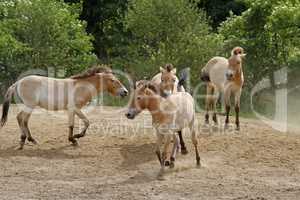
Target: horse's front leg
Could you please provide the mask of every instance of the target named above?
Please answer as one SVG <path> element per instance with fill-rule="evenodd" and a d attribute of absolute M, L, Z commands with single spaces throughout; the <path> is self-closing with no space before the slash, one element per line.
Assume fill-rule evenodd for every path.
<path fill-rule="evenodd" d="M 163 136 L 162 134 L 161 136 L 161 134 L 157 132 L 157 138 L 156 145 L 156 149 L 155 153 L 156 153 L 158 159 L 161 166 L 165 164 L 161 162 L 163 161 L 162 160 L 160 148 L 162 144 Z"/>
<path fill-rule="evenodd" d="M 177 132 L 179 133 L 178 134 L 180 143 L 181 150 L 181 154 L 185 155 L 189 153 L 188 152 L 183 139 L 182 134 L 182 130 L 181 130 Z"/>
<path fill-rule="evenodd" d="M 240 129 L 239 113 L 240 111 L 240 102 L 241 90 L 239 90 L 235 95 L 235 107 L 236 119 L 235 123 L 236 121 L 236 130 L 239 131 Z"/>
<path fill-rule="evenodd" d="M 75 112 L 72 110 L 68 110 L 68 117 L 69 133 L 68 140 L 75 146 L 79 145 L 78 144 L 76 140 L 73 135 L 74 125 Z"/>
<path fill-rule="evenodd" d="M 81 110 L 77 109 L 75 109 L 75 113 L 79 118 L 83 120 L 84 124 L 84 129 L 78 134 L 76 134 L 72 137 L 77 138 L 84 137 L 86 133 L 87 128 L 88 128 L 90 123 L 89 122 L 89 121 L 85 115 L 83 114 Z"/>
<path fill-rule="evenodd" d="M 229 128 L 228 127 L 229 122 L 230 106 L 230 98 L 231 92 L 229 87 L 225 88 L 224 96 L 225 106 L 226 115 L 225 124 L 225 129 Z"/>
<path fill-rule="evenodd" d="M 170 168 L 174 168 L 175 164 L 175 160 L 177 151 L 178 150 L 179 142 L 178 136 L 175 134 L 173 134 L 173 145 L 172 152 L 170 160 Z"/>

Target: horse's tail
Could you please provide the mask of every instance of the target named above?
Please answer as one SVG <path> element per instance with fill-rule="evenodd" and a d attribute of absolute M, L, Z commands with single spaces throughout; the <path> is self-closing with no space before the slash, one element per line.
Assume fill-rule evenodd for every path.
<path fill-rule="evenodd" d="M 204 70 L 201 71 L 200 79 L 204 82 L 210 82 L 210 78 L 209 73 Z"/>
<path fill-rule="evenodd" d="M 213 57 L 215 58 L 210 59 L 207 63 L 202 69 L 201 72 L 200 79 L 205 82 L 209 82 L 211 81 L 210 72 L 211 68 L 217 63 L 219 59 L 218 57 Z"/>
<path fill-rule="evenodd" d="M 10 86 L 5 95 L 5 96 L 2 108 L 2 115 L 0 123 L 0 128 L 2 128 L 5 124 L 7 122 L 7 118 L 9 109 L 10 103 L 15 91 L 16 84 L 12 84 L 14 85 Z"/>
<path fill-rule="evenodd" d="M 186 68 L 182 70 L 181 69 L 179 76 L 178 88 L 180 88 L 182 86 L 184 87 L 186 83 L 189 78 L 189 74 L 190 68 Z"/>

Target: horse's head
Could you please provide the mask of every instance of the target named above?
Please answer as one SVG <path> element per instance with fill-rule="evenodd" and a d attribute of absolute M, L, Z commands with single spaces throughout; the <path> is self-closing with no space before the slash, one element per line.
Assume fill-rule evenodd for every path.
<path fill-rule="evenodd" d="M 104 87 L 105 87 L 107 92 L 114 96 L 119 96 L 124 97 L 128 95 L 128 91 L 122 83 L 117 79 L 113 73 L 105 73 L 102 75 L 103 79 Z"/>
<path fill-rule="evenodd" d="M 149 81 L 143 80 L 139 81 L 135 84 L 135 90 L 129 106 L 128 110 L 125 115 L 128 119 L 134 119 L 141 111 L 145 109 L 149 109 L 151 107 L 151 103 L 157 98 L 157 94 L 158 90 L 157 86 L 156 86 Z"/>
<path fill-rule="evenodd" d="M 168 96 L 173 93 L 173 92 L 176 82 L 177 77 L 176 76 L 176 68 L 174 68 L 172 64 L 166 64 L 164 68 L 162 66 L 160 69 L 162 75 L 161 76 L 160 91 L 162 92 L 163 96 Z"/>
<path fill-rule="evenodd" d="M 228 60 L 228 64 L 229 62 L 228 68 L 226 72 L 226 76 L 227 80 L 232 80 L 236 75 L 237 74 L 241 74 L 242 68 L 242 57 L 243 59 L 246 55 L 244 52 L 243 48 L 239 47 L 235 47 L 232 51 L 231 53 L 231 57 Z"/>

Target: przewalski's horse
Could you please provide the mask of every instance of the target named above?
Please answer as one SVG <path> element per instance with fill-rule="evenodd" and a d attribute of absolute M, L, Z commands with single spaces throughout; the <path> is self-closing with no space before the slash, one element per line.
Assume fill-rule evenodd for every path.
<path fill-rule="evenodd" d="M 184 82 L 186 77 L 180 77 L 180 81 L 176 75 L 176 68 L 174 68 L 172 64 L 167 64 L 163 67 L 160 67 L 160 73 L 156 74 L 152 79 L 151 82 L 154 84 L 159 85 L 160 93 L 161 91 L 161 96 L 166 97 L 170 95 L 171 94 L 178 92 L 184 92 L 185 90 L 183 86 Z"/>
<path fill-rule="evenodd" d="M 156 154 L 161 165 L 161 173 L 158 175 L 163 175 L 165 164 L 167 157 L 167 150 L 170 144 L 172 137 L 174 141 L 173 149 L 172 150 L 170 167 L 174 167 L 175 158 L 179 142 L 176 132 L 184 128 L 188 127 L 191 131 L 192 141 L 193 142 L 196 154 L 196 160 L 197 166 L 200 166 L 200 158 L 197 145 L 197 141 L 195 129 L 195 108 L 194 101 L 192 97 L 189 93 L 185 92 L 181 92 L 170 95 L 167 99 L 160 96 L 155 85 L 148 81 L 139 81 L 136 87 L 135 91 L 128 110 L 125 116 L 129 119 L 134 119 L 142 110 L 147 110 L 151 113 L 153 126 L 156 130 L 157 137 L 157 141 Z M 160 149 L 163 143 L 165 137 L 165 142 L 162 154 Z"/>
<path fill-rule="evenodd" d="M 156 74 L 152 79 L 151 81 L 153 84 L 158 86 L 158 88 L 159 92 L 162 97 L 167 97 L 170 95 L 174 93 L 181 92 L 185 92 L 185 90 L 183 86 L 186 81 L 188 74 L 185 70 L 181 74 L 179 80 L 176 75 L 176 71 L 177 71 L 172 64 L 167 64 L 163 67 L 160 67 L 160 73 Z M 185 145 L 182 135 L 182 131 L 181 129 L 178 133 L 180 141 L 181 151 L 182 154 L 187 154 L 188 152 Z"/>
<path fill-rule="evenodd" d="M 28 125 L 29 119 L 34 108 L 38 106 L 48 110 L 67 110 L 69 119 L 69 140 L 74 145 L 78 144 L 76 139 L 84 136 L 89 125 L 89 121 L 86 116 L 82 113 L 81 108 L 91 101 L 92 97 L 96 96 L 100 92 L 106 91 L 115 96 L 126 96 L 129 92 L 113 74 L 111 69 L 102 66 L 92 68 L 83 73 L 64 79 L 59 79 L 33 75 L 28 76 L 21 79 L 14 83 L 8 90 L 4 100 L 0 128 L 4 126 L 7 120 L 8 112 L 10 103 L 13 96 L 17 95 L 25 106 L 25 107 L 17 116 L 17 120 L 21 130 L 21 140 L 19 149 L 22 149 L 27 138 L 32 143 L 36 144 L 36 140 L 31 135 Z M 85 125 L 84 129 L 78 134 L 73 135 L 74 121 L 75 115 L 82 119 Z"/>
<path fill-rule="evenodd" d="M 221 57 L 215 57 L 210 60 L 202 70 L 201 79 L 207 83 L 206 113 L 205 117 L 206 119 L 206 123 L 209 123 L 209 110 L 212 109 L 213 111 L 213 121 L 217 124 L 216 109 L 216 103 L 220 93 L 224 93 L 224 101 L 226 109 L 226 113 L 225 128 L 227 128 L 229 122 L 230 102 L 230 98 L 233 94 L 235 102 L 236 122 L 236 130 L 240 130 L 239 114 L 240 106 L 240 99 L 242 88 L 244 81 L 242 66 L 242 60 L 245 56 L 243 48 L 239 47 L 235 47 L 231 53 L 231 57 L 228 59 Z"/>

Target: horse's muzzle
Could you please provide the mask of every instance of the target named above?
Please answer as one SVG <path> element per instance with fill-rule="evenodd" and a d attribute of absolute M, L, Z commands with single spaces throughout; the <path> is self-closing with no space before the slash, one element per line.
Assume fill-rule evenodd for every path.
<path fill-rule="evenodd" d="M 126 88 L 121 88 L 118 93 L 119 96 L 124 97 L 128 95 L 128 92 Z"/>
<path fill-rule="evenodd" d="M 135 117 L 138 113 L 136 110 L 137 109 L 131 108 L 129 108 L 127 112 L 126 114 L 125 112 L 125 116 L 129 119 L 134 119 Z"/>
<path fill-rule="evenodd" d="M 229 82 L 230 81 L 233 79 L 233 73 L 226 73 L 226 78 Z"/>

